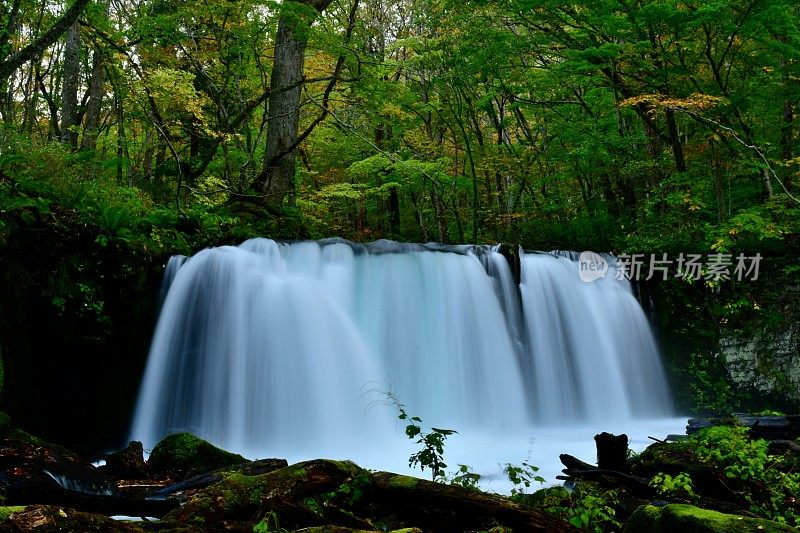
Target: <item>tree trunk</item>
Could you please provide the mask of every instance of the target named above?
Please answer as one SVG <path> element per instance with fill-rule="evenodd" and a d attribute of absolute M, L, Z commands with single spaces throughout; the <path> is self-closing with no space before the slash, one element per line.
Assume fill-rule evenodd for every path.
<path fill-rule="evenodd" d="M 20 67 L 40 55 L 51 45 L 55 42 L 72 26 L 91 0 L 76 0 L 53 24 L 48 30 L 16 53 L 7 58 L 4 54 L 0 55 L 0 80 L 8 78 Z"/>
<path fill-rule="evenodd" d="M 793 159 L 794 152 L 793 148 L 794 130 L 794 108 L 791 100 L 784 100 L 783 113 L 783 126 L 781 132 L 781 158 L 786 162 Z M 783 176 L 784 186 L 791 191 L 791 180 L 793 172 L 788 166 Z"/>
<path fill-rule="evenodd" d="M 283 6 L 284 11 L 279 18 L 276 40 L 274 62 L 270 82 L 269 115 L 267 129 L 267 143 L 264 167 L 262 173 L 256 180 L 255 186 L 265 193 L 267 203 L 279 204 L 286 200 L 289 205 L 293 205 L 295 200 L 295 185 L 294 180 L 296 143 L 298 131 L 302 81 L 304 77 L 304 62 L 308 28 L 316 16 L 326 8 L 333 0 L 305 0 L 301 2 L 286 2 Z M 314 13 L 308 14 L 303 6 L 314 7 Z"/>
<path fill-rule="evenodd" d="M 61 109 L 61 141 L 73 149 L 77 149 L 78 134 L 76 129 L 78 117 L 78 90 L 80 79 L 80 25 L 75 21 L 67 32 L 67 38 L 64 52 Z"/>
<path fill-rule="evenodd" d="M 682 144 L 680 139 L 674 112 L 672 109 L 667 109 L 665 114 L 669 139 L 671 146 L 676 167 L 677 172 L 686 172 L 687 169 Z"/>
<path fill-rule="evenodd" d="M 86 150 L 95 150 L 100 122 L 105 83 L 105 76 L 102 53 L 99 48 L 95 48 L 93 55 L 93 62 L 90 86 L 89 89 L 89 98 L 86 111 L 86 119 L 84 133 L 81 145 L 81 149 Z"/>

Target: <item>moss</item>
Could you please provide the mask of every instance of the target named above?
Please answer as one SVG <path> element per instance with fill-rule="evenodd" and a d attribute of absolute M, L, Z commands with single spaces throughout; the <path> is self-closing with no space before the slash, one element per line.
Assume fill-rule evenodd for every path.
<path fill-rule="evenodd" d="M 168 514 L 165 520 L 204 527 L 224 521 L 243 524 L 252 523 L 255 517 L 262 517 L 273 514 L 280 517 L 281 527 L 289 528 L 302 525 L 319 525 L 326 502 L 341 495 L 342 499 L 354 498 L 358 490 L 358 481 L 367 472 L 351 462 L 317 460 L 299 463 L 259 475 L 250 476 L 235 472 L 226 474 L 220 481 L 194 494 L 186 504 Z"/>
<path fill-rule="evenodd" d="M 171 435 L 159 442 L 152 451 L 148 464 L 154 474 L 166 474 L 179 477 L 208 472 L 218 469 L 248 462 L 246 458 L 223 450 L 192 434 L 184 432 Z"/>
<path fill-rule="evenodd" d="M 4 507 L 0 507 L 0 522 L 7 520 L 10 515 L 17 512 L 23 511 L 26 508 L 23 506 L 6 506 Z"/>
<path fill-rule="evenodd" d="M 632 533 L 644 532 L 651 533 L 669 533 L 675 531 L 683 533 L 720 533 L 771 532 L 779 533 L 796 531 L 795 529 L 772 521 L 722 513 L 683 504 L 672 504 L 661 508 L 650 505 L 640 507 L 632 516 L 626 525 L 625 532 Z"/>
<path fill-rule="evenodd" d="M 406 488 L 411 489 L 416 488 L 420 480 L 414 477 L 401 475 L 394 475 L 390 480 L 388 486 L 394 488 Z"/>

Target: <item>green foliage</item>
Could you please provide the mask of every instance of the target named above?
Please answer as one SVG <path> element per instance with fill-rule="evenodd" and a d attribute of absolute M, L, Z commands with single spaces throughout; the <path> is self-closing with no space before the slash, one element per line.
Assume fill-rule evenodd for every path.
<path fill-rule="evenodd" d="M 768 450 L 768 443 L 762 439 L 754 440 L 749 439 L 747 428 L 731 426 L 719 426 L 706 429 L 693 438 L 697 446 L 696 453 L 702 460 L 718 469 L 725 479 L 725 484 L 740 493 L 753 514 L 796 527 L 800 524 L 800 505 L 795 498 L 800 488 L 800 475 L 795 461 L 785 456 L 769 455 Z"/>
<path fill-rule="evenodd" d="M 415 416 L 409 417 L 402 406 L 398 406 L 398 419 L 408 421 L 405 432 L 409 439 L 419 438 L 414 442 L 422 446 L 420 450 L 409 457 L 409 467 L 418 466 L 423 472 L 426 467 L 430 469 L 433 481 L 445 481 L 445 469 L 447 465 L 444 461 L 444 443 L 448 436 L 458 433 L 454 430 L 431 427 L 429 431 L 423 431 L 420 418 Z"/>
<path fill-rule="evenodd" d="M 689 474 L 682 472 L 673 477 L 663 473 L 659 473 L 652 477 L 649 483 L 651 487 L 654 487 L 660 496 L 672 499 L 684 500 L 691 502 L 697 499 L 692 480 Z"/>
<path fill-rule="evenodd" d="M 738 410 L 740 396 L 727 376 L 727 369 L 721 355 L 692 352 L 689 356 L 686 371 L 690 377 L 689 386 L 694 411 L 728 412 Z"/>
<path fill-rule="evenodd" d="M 743 427 L 727 426 L 708 428 L 698 442 L 697 454 L 702 460 L 714 464 L 723 469 L 726 477 L 732 479 L 749 480 L 762 475 L 766 469 L 768 457 L 767 453 L 768 445 L 765 440 L 749 440 L 748 435 L 748 429 Z"/>
<path fill-rule="evenodd" d="M 618 531 L 621 525 L 617 518 L 617 508 L 620 498 L 618 493 L 614 490 L 604 490 L 592 483 L 579 483 L 573 491 L 568 491 L 563 487 L 552 487 L 540 490 L 522 500 L 522 502 L 542 509 L 569 522 L 573 526 L 584 531 L 588 531 L 600 533 L 607 531 Z"/>
<path fill-rule="evenodd" d="M 466 488 L 478 490 L 481 477 L 480 475 L 472 471 L 468 465 L 460 464 L 458 470 L 451 474 L 448 481 L 450 484 L 459 486 Z"/>
<path fill-rule="evenodd" d="M 507 476 L 509 480 L 514 486 L 511 491 L 512 497 L 524 495 L 526 489 L 530 488 L 531 484 L 535 482 L 543 484 L 546 480 L 538 474 L 539 468 L 525 461 L 520 465 L 514 465 L 508 462 L 504 467 L 503 471 Z"/>
<path fill-rule="evenodd" d="M 257 523 L 253 526 L 252 533 L 289 533 L 289 530 L 280 527 L 278 514 L 274 511 L 271 511 Z"/>
<path fill-rule="evenodd" d="M 432 481 L 447 482 L 446 470 L 447 465 L 444 461 L 444 445 L 448 436 L 458 433 L 454 430 L 431 427 L 427 432 L 423 430 L 422 421 L 419 417 L 408 415 L 404 405 L 400 403 L 396 396 L 390 392 L 386 392 L 385 395 L 389 403 L 398 410 L 398 419 L 406 422 L 405 433 L 410 440 L 416 439 L 414 443 L 421 446 L 420 450 L 409 456 L 409 467 L 418 467 L 423 471 L 428 467 L 431 471 Z M 469 467 L 460 466 L 466 469 L 462 474 L 467 473 Z"/>

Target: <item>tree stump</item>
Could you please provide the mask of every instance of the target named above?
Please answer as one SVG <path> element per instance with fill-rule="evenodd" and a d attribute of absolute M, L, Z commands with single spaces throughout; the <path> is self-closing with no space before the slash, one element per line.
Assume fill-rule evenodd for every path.
<path fill-rule="evenodd" d="M 618 436 L 606 432 L 602 432 L 594 437 L 596 443 L 598 468 L 606 470 L 613 470 L 621 472 L 627 472 L 628 438 L 626 434 L 622 434 Z"/>

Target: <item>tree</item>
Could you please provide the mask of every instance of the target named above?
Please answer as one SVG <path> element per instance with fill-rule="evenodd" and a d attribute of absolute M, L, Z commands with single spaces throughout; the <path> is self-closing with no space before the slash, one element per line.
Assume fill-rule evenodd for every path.
<path fill-rule="evenodd" d="M 267 145 L 263 170 L 256 180 L 255 186 L 265 194 L 268 202 L 279 205 L 285 198 L 291 206 L 295 201 L 295 156 L 299 123 L 301 93 L 304 76 L 305 53 L 311 22 L 331 4 L 332 0 L 304 0 L 300 2 L 292 1 L 281 3 L 281 13 L 278 21 L 273 68 L 270 80 L 269 115 L 267 130 Z"/>
<path fill-rule="evenodd" d="M 67 36 L 64 54 L 62 72 L 61 117 L 61 141 L 73 150 L 77 149 L 78 131 L 78 92 L 80 81 L 80 48 L 81 40 L 79 23 L 77 21 L 72 24 L 67 32 Z"/>
<path fill-rule="evenodd" d="M 9 41 L 16 24 L 16 16 L 18 15 L 19 1 L 15 0 L 10 10 L 6 12 L 4 6 L 0 12 L 0 61 L 0 80 L 4 80 L 9 77 L 19 68 L 39 55 L 70 29 L 91 0 L 75 0 L 71 6 L 58 18 L 48 30 L 30 43 L 15 53 L 10 54 Z"/>

